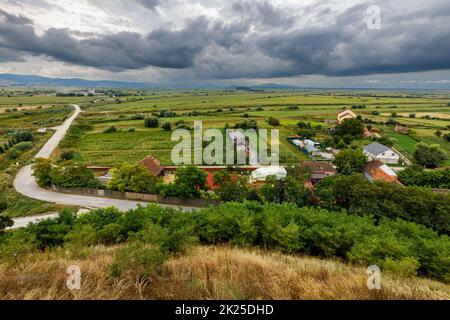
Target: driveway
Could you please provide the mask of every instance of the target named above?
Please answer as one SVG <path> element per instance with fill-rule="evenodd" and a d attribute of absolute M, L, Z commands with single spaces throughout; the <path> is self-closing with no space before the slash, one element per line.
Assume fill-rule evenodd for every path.
<path fill-rule="evenodd" d="M 139 205 L 145 206 L 150 203 L 144 202 L 97 197 L 66 194 L 59 193 L 42 188 L 38 186 L 33 175 L 33 171 L 31 165 L 27 165 L 19 170 L 13 183 L 14 187 L 16 191 L 30 198 L 62 205 L 76 206 L 88 209 L 109 207 L 113 206 L 122 211 L 127 211 L 135 208 Z M 49 158 L 65 135 L 68 130 L 81 111 L 79 105 L 74 105 L 75 111 L 63 124 L 55 128 L 56 132 L 52 136 L 35 156 L 35 158 Z M 35 216 L 33 217 L 19 218 L 13 219 L 15 223 L 12 228 L 17 228 L 22 227 L 31 222 L 36 222 L 45 216 Z M 158 204 L 161 206 L 166 207 L 179 208 L 186 211 L 198 210 L 198 208 L 177 206 L 166 205 Z M 46 219 L 58 215 L 54 213 L 45 215 Z"/>

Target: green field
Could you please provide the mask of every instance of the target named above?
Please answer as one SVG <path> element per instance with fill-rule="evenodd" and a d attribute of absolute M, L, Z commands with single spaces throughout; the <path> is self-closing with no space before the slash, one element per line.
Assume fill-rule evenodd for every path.
<path fill-rule="evenodd" d="M 18 130 L 30 130 L 38 136 L 33 149 L 21 155 L 18 160 L 10 160 L 6 154 L 0 156 L 0 169 L 8 174 L 7 190 L 2 192 L 2 199 L 7 199 L 9 204 L 7 214 L 15 216 L 49 211 L 53 206 L 19 196 L 12 188 L 12 179 L 18 167 L 28 162 L 51 132 L 41 137 L 36 131 L 40 127 L 50 128 L 60 124 L 73 111 L 69 104 L 80 104 L 83 111 L 61 145 L 62 150 L 74 150 L 75 159 L 85 164 L 98 165 L 114 165 L 125 161 L 135 163 L 149 155 L 153 155 L 164 164 L 171 164 L 171 151 L 176 142 L 171 142 L 171 132 L 158 128 L 151 129 L 144 127 L 144 120 L 132 120 L 138 113 L 146 117 L 152 114 L 159 114 L 161 110 L 170 110 L 177 115 L 169 118 L 160 118 L 161 122 L 170 122 L 174 128 L 176 122 L 182 121 L 192 129 L 195 121 L 202 120 L 204 129 L 213 128 L 223 129 L 227 123 L 231 126 L 242 121 L 255 120 L 260 128 L 271 128 L 266 121 L 270 117 L 276 117 L 280 122 L 280 160 L 282 164 L 293 164 L 309 158 L 285 139 L 299 132 L 296 124 L 300 121 L 323 127 L 318 139 L 323 139 L 328 135 L 327 130 L 331 125 L 323 121 L 334 119 L 343 108 L 350 108 L 354 105 L 364 104 L 366 108 L 353 110 L 364 118 L 372 121 L 371 126 L 379 129 L 384 136 L 395 138 L 397 147 L 410 159 L 417 142 L 421 141 L 430 144 L 439 144 L 447 154 L 445 165 L 450 165 L 450 144 L 433 134 L 438 130 L 445 134 L 450 132 L 450 92 L 425 92 L 361 91 L 304 90 L 294 91 L 272 90 L 252 92 L 229 90 L 122 90 L 118 96 L 110 94 L 98 97 L 57 97 L 54 90 L 1 89 L 0 94 L 0 146 L 8 141 L 10 132 Z M 412 129 L 411 136 L 394 133 L 393 127 L 385 124 L 392 116 L 394 111 L 396 121 Z M 107 134 L 102 132 L 111 125 L 117 126 L 119 132 Z M 353 141 L 353 145 L 360 146 L 370 143 L 369 138 Z M 416 117 L 409 117 L 414 112 Z"/>
<path fill-rule="evenodd" d="M 132 120 L 133 115 L 140 114 L 146 116 L 165 110 L 170 110 L 176 113 L 176 117 L 160 118 L 161 122 L 169 122 L 173 125 L 182 120 L 191 128 L 196 120 L 202 120 L 204 129 L 211 128 L 224 128 L 225 124 L 233 125 L 239 122 L 252 119 L 256 120 L 260 128 L 270 127 L 266 122 L 269 117 L 274 117 L 280 120 L 280 162 L 287 164 L 295 163 L 308 157 L 286 141 L 286 137 L 297 133 L 298 129 L 296 125 L 299 121 L 310 122 L 312 126 L 331 127 L 323 120 L 335 119 L 338 112 L 344 108 L 357 104 L 365 104 L 367 108 L 354 110 L 363 117 L 379 123 L 374 125 L 398 140 L 398 146 L 410 156 L 413 152 L 416 141 L 407 136 L 391 134 L 393 128 L 383 125 L 391 116 L 391 112 L 404 115 L 411 113 L 428 112 L 434 114 L 450 114 L 448 93 L 415 95 L 389 92 L 366 93 L 362 92 L 280 91 L 247 92 L 206 90 L 168 90 L 142 93 L 138 96 L 131 96 L 117 100 L 84 105 L 84 111 L 78 122 L 82 124 L 90 124 L 92 128 L 84 131 L 74 146 L 67 146 L 77 149 L 77 159 L 87 164 L 110 165 L 125 161 L 136 162 L 148 155 L 153 155 L 165 164 L 171 164 L 170 157 L 171 148 L 176 144 L 170 140 L 170 133 L 159 129 L 149 129 L 144 127 L 143 120 Z M 397 121 L 414 129 L 449 131 L 450 119 L 431 119 L 402 117 L 398 116 Z M 107 135 L 101 132 L 112 124 L 122 131 Z M 422 134 L 418 130 L 417 139 L 429 139 L 429 133 Z M 362 145 L 371 141 L 362 140 L 358 145 Z M 442 139 L 438 143 L 447 149 Z M 132 127 L 136 132 L 127 132 Z"/>

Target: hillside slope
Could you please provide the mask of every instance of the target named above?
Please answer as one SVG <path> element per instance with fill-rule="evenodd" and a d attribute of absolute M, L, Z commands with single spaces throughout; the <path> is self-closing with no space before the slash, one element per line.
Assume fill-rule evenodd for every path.
<path fill-rule="evenodd" d="M 382 278 L 382 289 L 378 291 L 367 290 L 365 268 L 353 266 L 334 260 L 323 260 L 315 258 L 287 255 L 271 251 L 225 247 L 194 246 L 187 254 L 169 259 L 158 273 L 148 279 L 140 276 L 140 270 L 130 271 L 118 278 L 111 277 L 111 265 L 118 248 L 101 246 L 75 251 L 75 257 L 67 249 L 55 249 L 41 253 L 34 253 L 16 262 L 0 264 L 0 299 L 450 299 L 450 286 L 423 278 L 399 278 L 383 273 Z M 79 265 L 82 273 L 82 286 L 80 290 L 70 292 L 66 287 L 67 274 L 65 269 L 70 265 Z"/>

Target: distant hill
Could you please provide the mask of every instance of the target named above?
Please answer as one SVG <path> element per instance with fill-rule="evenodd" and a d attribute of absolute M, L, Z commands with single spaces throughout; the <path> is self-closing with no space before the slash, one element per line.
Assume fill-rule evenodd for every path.
<path fill-rule="evenodd" d="M 278 84 L 274 83 L 266 83 L 268 84 L 263 84 L 251 86 L 251 88 L 256 89 L 299 89 L 299 87 L 291 85 Z"/>
<path fill-rule="evenodd" d="M 75 87 L 104 87 L 127 88 L 139 88 L 154 87 L 158 85 L 155 85 L 137 82 L 128 82 L 105 80 L 88 80 L 77 78 L 71 78 L 67 79 L 59 78 L 52 78 L 33 75 L 2 74 L 0 74 L 0 86 L 52 86 Z"/>
<path fill-rule="evenodd" d="M 210 83 L 180 83 L 166 84 L 156 83 L 134 82 L 130 82 L 107 80 L 87 80 L 79 78 L 53 78 L 34 75 L 0 74 L 0 86 L 30 86 L 53 87 L 102 87 L 125 88 L 166 88 L 189 89 L 201 88 L 204 89 L 227 89 L 250 90 L 264 90 L 283 89 L 287 90 L 292 89 L 298 89 L 298 87 L 289 85 L 270 83 L 250 86 L 228 85 L 218 85 Z"/>

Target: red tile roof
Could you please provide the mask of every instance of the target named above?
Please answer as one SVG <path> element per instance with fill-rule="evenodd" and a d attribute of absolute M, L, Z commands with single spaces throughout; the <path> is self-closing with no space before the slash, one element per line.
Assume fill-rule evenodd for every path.
<path fill-rule="evenodd" d="M 139 162 L 141 164 L 149 170 L 154 176 L 158 176 L 164 169 L 164 168 L 157 159 L 152 156 L 149 156 Z"/>

